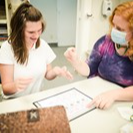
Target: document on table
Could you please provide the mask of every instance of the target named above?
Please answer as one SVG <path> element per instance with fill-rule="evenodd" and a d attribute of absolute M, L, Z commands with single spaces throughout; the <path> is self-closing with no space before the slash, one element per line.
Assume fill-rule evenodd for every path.
<path fill-rule="evenodd" d="M 53 106 L 62 105 L 65 107 L 66 111 L 69 121 L 71 121 L 91 111 L 95 109 L 95 107 L 87 108 L 87 104 L 92 101 L 92 98 L 75 88 L 71 88 L 71 89 L 64 91 L 60 93 L 58 93 L 49 97 L 42 99 L 39 100 L 34 102 L 33 104 L 37 107 L 49 107 Z"/>

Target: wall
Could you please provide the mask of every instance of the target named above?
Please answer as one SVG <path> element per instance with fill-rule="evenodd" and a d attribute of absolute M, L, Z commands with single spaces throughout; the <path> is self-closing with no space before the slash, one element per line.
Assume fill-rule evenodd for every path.
<path fill-rule="evenodd" d="M 86 21 L 87 23 L 89 23 L 90 26 L 86 26 L 86 31 L 82 31 L 82 33 L 79 32 L 79 30 L 77 30 L 77 34 L 76 35 L 78 36 L 76 38 L 78 38 L 78 41 L 76 41 L 76 48 L 79 54 L 80 58 L 85 59 L 86 58 L 86 53 L 88 53 L 89 50 L 89 54 L 91 52 L 92 49 L 93 48 L 94 44 L 98 38 L 107 33 L 109 29 L 109 23 L 108 23 L 108 18 L 107 17 L 105 17 L 102 15 L 102 4 L 103 4 L 103 0 L 89 0 L 87 1 L 87 0 L 78 0 L 80 4 L 81 3 L 81 1 L 83 2 L 82 4 L 84 4 L 84 6 L 87 6 L 86 2 L 90 1 L 91 4 L 91 7 L 88 6 L 88 8 L 91 8 L 91 14 L 92 14 L 92 17 L 89 18 L 88 19 L 81 18 L 81 19 L 84 19 L 84 21 Z M 117 6 L 119 4 L 119 0 L 112 0 L 112 3 L 113 3 L 113 10 L 115 8 L 115 6 Z M 81 14 L 80 11 L 77 11 L 78 14 L 77 14 L 77 17 L 78 17 L 78 15 L 80 15 Z M 85 11 L 83 11 L 83 14 L 86 15 L 86 12 Z M 87 33 L 86 31 L 89 31 L 90 33 Z M 84 40 L 82 39 L 82 36 L 84 37 Z M 81 28 L 81 27 L 77 27 L 77 28 Z M 77 34 L 81 34 L 81 35 L 77 35 Z M 77 21 L 79 21 L 77 20 Z M 82 7 L 82 6 L 81 7 Z M 84 8 L 84 7 L 83 7 Z M 86 9 L 87 10 L 87 9 Z M 81 20 L 80 20 L 81 21 Z M 88 22 L 87 21 L 88 21 Z M 80 38 L 79 38 L 80 37 Z M 81 40 L 80 40 L 81 39 Z"/>
<path fill-rule="evenodd" d="M 101 15 L 102 4 L 103 0 L 100 0 L 96 1 L 98 0 L 93 0 L 92 8 L 93 16 L 91 20 L 91 30 L 90 28 L 91 32 L 91 35 L 90 40 L 88 44 L 88 49 L 91 50 L 96 40 L 103 35 L 108 32 L 109 27 L 108 18 L 103 17 L 102 13 Z M 126 1 L 133 1 L 131 0 L 112 0 L 113 8 L 113 9 L 118 5 L 121 3 L 125 2 Z"/>
<path fill-rule="evenodd" d="M 58 43 L 59 46 L 66 46 L 75 45 L 75 41 L 76 27 L 76 16 L 77 0 L 38 0 L 40 1 L 34 0 L 30 0 L 31 4 L 32 4 L 39 9 L 42 13 L 47 23 L 46 29 L 42 36 L 48 43 Z"/>
<path fill-rule="evenodd" d="M 89 45 L 89 49 L 92 49 L 93 45 L 98 38 L 107 33 L 108 33 L 109 27 L 109 25 L 108 18 L 103 16 L 102 13 L 102 8 L 103 0 L 96 1 L 98 0 L 93 0 L 92 11 L 93 9 L 92 13 L 93 11 L 93 17 L 91 23 L 91 29 L 92 33 L 90 34 L 92 34 Z M 112 0 L 113 8 L 113 9 L 119 4 L 119 0 Z"/>
<path fill-rule="evenodd" d="M 57 3 L 57 0 L 38 0 L 40 1 L 34 0 L 30 0 L 31 4 L 32 4 L 41 11 L 41 12 L 43 16 L 46 21 L 46 28 L 43 34 L 42 33 L 42 38 L 46 40 L 46 41 L 51 43 L 56 42 L 57 42 L 57 5 L 56 7 Z"/>
<path fill-rule="evenodd" d="M 76 33 L 76 20 L 77 4 L 77 0 L 57 0 L 57 34 L 58 42 L 58 46 L 68 46 L 75 45 Z"/>
<path fill-rule="evenodd" d="M 47 23 L 47 27 L 46 30 L 42 36 L 46 41 L 51 43 L 58 42 L 59 42 L 59 46 L 74 45 L 76 42 L 76 46 L 80 56 L 85 56 L 87 51 L 91 51 L 92 48 L 97 39 L 108 32 L 109 26 L 108 22 L 108 18 L 104 17 L 102 14 L 102 6 L 103 0 L 39 0 L 39 1 L 34 0 L 30 0 L 32 4 L 39 8 L 46 19 Z M 79 18 L 81 22 L 85 24 L 85 26 L 80 26 L 78 22 L 76 23 L 75 19 L 76 17 L 76 13 L 74 13 L 76 10 L 76 1 L 77 1 L 77 9 L 80 7 L 88 9 L 89 12 L 91 8 L 92 17 L 88 18 L 87 22 L 83 22 L 80 17 L 81 13 L 80 11 L 77 11 L 77 21 Z M 113 9 L 120 3 L 128 0 L 112 0 L 113 5 Z M 83 16 L 81 17 L 85 18 L 86 14 L 85 10 L 83 10 Z M 62 14 L 60 15 L 63 11 L 67 14 L 63 16 Z M 68 6 L 68 1 L 72 4 Z M 91 5 L 87 5 L 90 1 Z M 82 35 L 81 36 L 80 32 L 83 31 Z M 84 1 L 87 4 L 83 5 Z M 67 15 L 71 13 L 71 16 Z M 61 22 L 65 21 L 64 22 L 64 23 Z M 66 30 L 69 29 L 68 31 Z"/>
<path fill-rule="evenodd" d="M 84 58 L 85 53 L 87 50 L 89 46 L 88 42 L 90 41 L 90 38 L 92 34 L 91 33 L 91 26 L 92 10 L 92 6 L 93 0 L 78 0 L 77 9 L 77 16 L 76 31 L 76 49 L 78 54 L 80 58 Z"/>

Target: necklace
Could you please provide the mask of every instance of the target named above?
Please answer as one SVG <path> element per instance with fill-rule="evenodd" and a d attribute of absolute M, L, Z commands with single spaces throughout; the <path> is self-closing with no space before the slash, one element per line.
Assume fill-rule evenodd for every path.
<path fill-rule="evenodd" d="M 125 50 L 123 54 L 124 56 L 125 54 L 129 48 L 129 46 L 121 46 L 120 44 L 116 44 L 117 49 L 124 48 L 125 48 Z"/>

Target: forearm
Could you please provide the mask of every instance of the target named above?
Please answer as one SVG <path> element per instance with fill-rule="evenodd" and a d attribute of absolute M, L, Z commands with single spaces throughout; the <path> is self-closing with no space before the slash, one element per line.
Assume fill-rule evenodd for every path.
<path fill-rule="evenodd" d="M 57 77 L 56 73 L 55 73 L 54 69 L 55 68 L 51 69 L 48 71 L 47 72 L 45 75 L 45 77 L 47 80 L 51 80 Z"/>
<path fill-rule="evenodd" d="M 86 62 L 79 60 L 74 64 L 72 64 L 72 65 L 77 72 L 83 76 L 88 76 L 90 72 L 90 69 Z"/>
<path fill-rule="evenodd" d="M 133 99 L 133 86 L 132 86 L 122 89 L 115 90 L 114 94 L 115 96 L 115 100 L 118 101 L 132 101 Z"/>
<path fill-rule="evenodd" d="M 17 90 L 14 82 L 10 83 L 8 83 L 3 85 L 2 83 L 3 94 L 4 93 L 6 95 L 8 95 L 16 93 L 18 90 Z"/>

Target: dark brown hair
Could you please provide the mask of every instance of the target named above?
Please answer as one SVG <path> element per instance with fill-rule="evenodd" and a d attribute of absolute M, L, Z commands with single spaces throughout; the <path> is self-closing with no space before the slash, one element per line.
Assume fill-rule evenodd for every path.
<path fill-rule="evenodd" d="M 18 63 L 23 64 L 27 63 L 28 61 L 28 50 L 26 46 L 24 33 L 26 25 L 27 20 L 28 21 L 35 22 L 41 21 L 42 23 L 42 32 L 44 31 L 46 23 L 45 25 L 45 23 L 43 19 L 43 17 L 41 13 L 41 12 L 28 2 L 24 2 L 26 3 L 22 3 L 17 9 L 13 15 L 11 19 L 10 25 L 11 31 L 8 41 L 11 45 L 14 53 L 14 55 Z M 37 41 L 36 46 L 37 49 L 40 45 L 40 37 Z"/>

